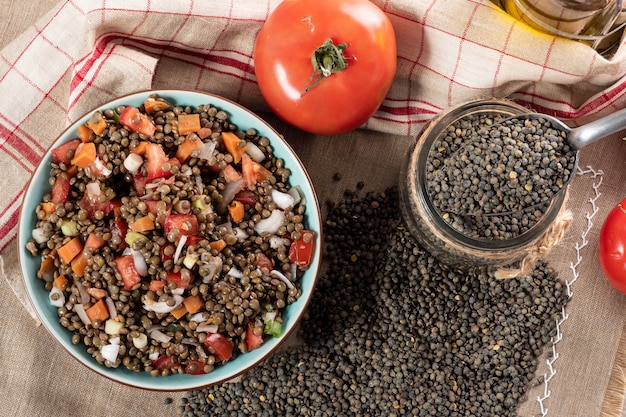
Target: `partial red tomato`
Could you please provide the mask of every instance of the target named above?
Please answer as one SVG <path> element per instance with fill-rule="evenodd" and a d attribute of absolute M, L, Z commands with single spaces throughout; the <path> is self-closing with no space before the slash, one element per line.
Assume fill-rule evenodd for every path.
<path fill-rule="evenodd" d="M 147 183 L 158 178 L 168 178 L 173 174 L 168 170 L 164 170 L 164 164 L 168 163 L 171 166 L 176 166 L 180 167 L 180 162 L 176 157 L 168 158 L 165 152 L 160 144 L 152 143 L 148 143 L 146 147 L 146 157 L 147 161 L 146 165 Z"/>
<path fill-rule="evenodd" d="M 598 251 L 598 257 L 601 268 L 609 282 L 620 292 L 626 294 L 626 199 L 624 199 L 610 212 L 604 222 L 599 234 Z"/>
<path fill-rule="evenodd" d="M 224 362 L 229 360 L 232 356 L 233 348 L 232 342 L 222 335 L 218 333 L 208 333 L 204 342 L 205 348 L 210 348 L 213 350 L 215 357 L 219 360 Z"/>
<path fill-rule="evenodd" d="M 54 163 L 58 164 L 62 163 L 66 165 L 70 164 L 73 157 L 74 153 L 77 148 L 81 143 L 80 139 L 75 139 L 58 146 L 51 150 L 52 158 Z"/>
<path fill-rule="evenodd" d="M 190 274 L 190 279 L 186 280 L 182 279 L 182 274 L 179 272 L 169 272 L 167 276 L 167 283 L 170 284 L 176 284 L 176 287 L 179 288 L 185 289 L 186 288 L 190 285 L 193 280 L 193 275 Z"/>
<path fill-rule="evenodd" d="M 393 81 L 397 64 L 395 32 L 388 17 L 378 6 L 367 0 L 285 0 L 276 7 L 264 24 L 256 40 L 254 52 L 254 65 L 259 88 L 269 107 L 283 120 L 305 131 L 318 134 L 337 134 L 355 129 L 369 119 L 381 105 Z"/>
<path fill-rule="evenodd" d="M 191 375 L 195 375 L 206 374 L 206 371 L 204 369 L 205 364 L 203 362 L 196 360 L 189 360 L 185 365 L 185 373 Z"/>
<path fill-rule="evenodd" d="M 291 262 L 296 264 L 302 268 L 306 268 L 310 265 L 314 251 L 315 243 L 315 232 L 307 230 L 301 230 L 301 238 L 292 242 L 288 255 Z"/>
<path fill-rule="evenodd" d="M 181 236 L 182 235 L 192 236 L 197 234 L 199 230 L 199 225 L 197 217 L 193 213 L 184 214 L 171 214 L 166 217 L 164 223 L 164 230 L 167 235 L 174 229 L 178 229 Z"/>
<path fill-rule="evenodd" d="M 111 226 L 111 233 L 112 237 L 118 236 L 121 242 L 119 247 L 126 248 L 128 245 L 125 240 L 128 230 L 128 225 L 125 219 L 121 217 L 117 217 Z"/>
<path fill-rule="evenodd" d="M 262 333 L 258 335 L 254 333 L 254 323 L 250 322 L 249 321 L 246 333 L 246 341 L 247 351 L 251 351 L 261 346 L 264 342 Z"/>
<path fill-rule="evenodd" d="M 68 195 L 70 190 L 70 183 L 68 178 L 61 174 L 56 176 L 51 192 L 51 202 L 55 204 L 64 204 L 67 200 Z"/>
<path fill-rule="evenodd" d="M 126 106 L 119 116 L 120 123 L 134 132 L 142 134 L 149 138 L 153 136 L 156 130 L 156 127 L 150 119 L 136 108 L 131 106 Z"/>
<path fill-rule="evenodd" d="M 172 358 L 168 355 L 162 355 L 155 360 L 153 361 L 152 366 L 156 369 L 160 371 L 169 370 L 174 370 L 179 368 L 181 364 L 175 363 L 173 362 Z"/>
<path fill-rule="evenodd" d="M 119 257 L 114 260 L 116 268 L 122 279 L 123 284 L 125 289 L 130 290 L 137 284 L 141 282 L 141 278 L 135 267 L 133 257 L 132 255 L 124 255 Z"/>

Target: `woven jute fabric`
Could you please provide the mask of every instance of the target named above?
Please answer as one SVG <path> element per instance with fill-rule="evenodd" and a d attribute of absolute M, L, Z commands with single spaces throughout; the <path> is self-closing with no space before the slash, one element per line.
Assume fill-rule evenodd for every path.
<path fill-rule="evenodd" d="M 34 317 L 24 290 L 16 254 L 18 214 L 26 184 L 47 148 L 67 124 L 94 107 L 116 96 L 153 87 L 194 89 L 222 95 L 259 113 L 286 137 L 307 167 L 322 204 L 340 199 L 344 190 L 363 180 L 366 190 L 381 190 L 396 183 L 407 150 L 424 124 L 444 108 L 479 98 L 509 98 L 531 108 L 557 115 L 575 126 L 626 106 L 626 46 L 622 43 L 613 56 L 604 57 L 585 45 L 532 31 L 488 0 L 395 0 L 374 0 L 391 18 L 398 41 L 398 72 L 382 108 L 360 129 L 336 137 L 316 136 L 297 131 L 270 114 L 262 99 L 254 75 L 253 46 L 256 33 L 279 0 L 207 1 L 27 1 L 0 0 L 0 173 L 0 259 L 2 268 L 0 280 L 0 414 L 8 416 L 175 416 L 180 392 L 149 392 L 113 383 L 83 367 L 60 347 Z M 518 412 L 519 416 L 586 416 L 621 417 L 624 400 L 626 347 L 624 334 L 626 297 L 613 289 L 601 273 L 596 256 L 599 228 L 611 208 L 625 196 L 626 145 L 617 134 L 581 151 L 580 169 L 570 187 L 568 205 L 573 221 L 561 242 L 547 256 L 550 265 L 557 270 L 572 298 L 560 316 L 554 342 L 540 358 L 536 381 Z"/>

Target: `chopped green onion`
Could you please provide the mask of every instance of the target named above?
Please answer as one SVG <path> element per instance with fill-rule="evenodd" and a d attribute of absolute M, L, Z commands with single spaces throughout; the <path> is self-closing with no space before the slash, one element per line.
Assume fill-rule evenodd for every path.
<path fill-rule="evenodd" d="M 73 237 L 78 235 L 78 228 L 76 222 L 69 220 L 63 220 L 61 226 L 61 230 L 64 235 Z"/>
<path fill-rule="evenodd" d="M 147 238 L 142 234 L 138 232 L 130 231 L 126 233 L 125 241 L 130 247 L 136 241 Z"/>
<path fill-rule="evenodd" d="M 271 335 L 276 338 L 280 337 L 280 336 L 282 332 L 282 323 L 276 320 L 269 320 L 265 322 L 264 331 L 264 333 L 267 334 Z"/>

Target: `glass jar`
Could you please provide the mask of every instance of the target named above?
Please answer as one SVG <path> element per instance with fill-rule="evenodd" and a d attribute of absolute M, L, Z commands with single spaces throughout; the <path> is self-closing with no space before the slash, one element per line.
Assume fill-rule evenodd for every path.
<path fill-rule="evenodd" d="M 449 214 L 438 211 L 429 195 L 426 178 L 426 171 L 429 165 L 429 155 L 433 147 L 446 130 L 457 122 L 478 115 L 489 115 L 508 117 L 527 112 L 529 110 L 508 100 L 494 100 L 473 101 L 459 105 L 441 113 L 430 121 L 423 129 L 410 149 L 404 165 L 400 172 L 399 193 L 401 213 L 409 230 L 425 249 L 444 263 L 463 269 L 497 267 L 512 265 L 534 252 L 538 244 L 551 231 L 551 227 L 564 207 L 567 192 L 560 192 L 542 207 L 540 217 L 523 232 L 508 239 L 497 239 L 479 238 L 462 233 L 445 220 Z M 510 217 L 503 216 L 504 221 Z"/>

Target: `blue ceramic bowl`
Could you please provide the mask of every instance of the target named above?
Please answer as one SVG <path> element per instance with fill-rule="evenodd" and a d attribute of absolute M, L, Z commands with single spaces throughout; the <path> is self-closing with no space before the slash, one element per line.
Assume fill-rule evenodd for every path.
<path fill-rule="evenodd" d="M 317 240 L 311 265 L 304 273 L 301 280 L 301 297 L 283 310 L 283 332 L 280 338 L 270 338 L 259 348 L 239 356 L 222 365 L 217 366 L 211 373 L 196 376 L 175 374 L 165 377 L 153 377 L 147 372 L 133 372 L 124 367 L 108 368 L 96 362 L 82 343 L 75 345 L 71 343 L 72 333 L 59 324 L 56 307 L 50 305 L 48 294 L 42 281 L 36 275 L 40 262 L 40 257 L 31 255 L 25 247 L 36 224 L 35 208 L 40 202 L 44 193 L 50 190 L 48 179 L 52 159 L 50 151 L 46 153 L 33 175 L 24 198 L 20 216 L 18 235 L 19 256 L 25 285 L 32 304 L 41 321 L 52 336 L 78 361 L 95 372 L 114 381 L 143 389 L 165 391 L 191 390 L 223 382 L 238 376 L 261 362 L 279 347 L 295 329 L 309 302 L 318 278 L 321 260 L 321 217 L 318 201 L 310 179 L 303 165 L 288 143 L 269 125 L 253 113 L 238 104 L 223 98 L 203 92 L 176 90 L 155 90 L 135 93 L 106 103 L 91 111 L 67 128 L 54 143 L 51 149 L 76 137 L 77 126 L 85 123 L 96 110 L 112 108 L 122 105 L 140 106 L 150 94 L 156 94 L 173 104 L 194 106 L 204 104 L 210 104 L 228 113 L 231 122 L 240 129 L 255 128 L 259 135 L 269 138 L 275 156 L 284 160 L 285 166 L 291 170 L 291 184 L 301 186 L 306 203 L 306 227 L 316 232 Z"/>

